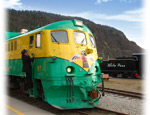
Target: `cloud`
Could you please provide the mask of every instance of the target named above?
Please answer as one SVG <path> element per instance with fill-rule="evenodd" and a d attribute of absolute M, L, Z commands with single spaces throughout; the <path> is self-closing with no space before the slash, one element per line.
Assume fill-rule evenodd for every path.
<path fill-rule="evenodd" d="M 6 8 L 12 8 L 21 7 L 22 5 L 22 4 L 20 0 L 4 0 L 5 9 Z"/>
<path fill-rule="evenodd" d="M 95 4 L 101 4 L 103 2 L 108 2 L 113 0 L 96 0 Z"/>
<path fill-rule="evenodd" d="M 127 11 L 123 12 L 122 14 L 114 15 L 109 15 L 111 16 L 105 15 L 105 19 L 110 20 L 120 20 L 124 21 L 137 22 L 142 22 L 143 20 L 143 9 L 135 9 L 137 10 Z"/>
<path fill-rule="evenodd" d="M 66 14 L 62 13 L 62 14 L 72 16 L 77 16 L 93 20 L 97 19 L 104 20 L 115 20 L 113 21 L 117 20 L 116 21 L 120 20 L 121 21 L 136 22 L 142 22 L 143 20 L 143 9 L 135 9 L 137 10 L 126 11 L 120 14 L 112 15 L 103 14 L 95 13 L 90 11 L 84 12 L 73 14 Z"/>
<path fill-rule="evenodd" d="M 100 4 L 104 2 L 104 3 L 109 2 L 114 0 L 96 0 L 95 4 Z M 136 2 L 138 0 L 117 0 L 120 2 L 129 3 Z"/>

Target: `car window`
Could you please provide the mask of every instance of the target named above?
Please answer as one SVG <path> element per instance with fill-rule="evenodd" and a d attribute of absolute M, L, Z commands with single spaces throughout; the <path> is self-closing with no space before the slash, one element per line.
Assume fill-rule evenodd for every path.
<path fill-rule="evenodd" d="M 86 38 L 84 33 L 75 31 L 74 33 L 74 37 L 75 43 L 84 45 L 88 43 L 86 43 Z"/>
<path fill-rule="evenodd" d="M 95 47 L 95 41 L 93 37 L 89 35 L 89 39 L 90 39 L 91 46 Z"/>
<path fill-rule="evenodd" d="M 52 31 L 51 34 L 51 38 L 52 42 L 64 43 L 68 43 L 68 36 L 66 31 Z"/>

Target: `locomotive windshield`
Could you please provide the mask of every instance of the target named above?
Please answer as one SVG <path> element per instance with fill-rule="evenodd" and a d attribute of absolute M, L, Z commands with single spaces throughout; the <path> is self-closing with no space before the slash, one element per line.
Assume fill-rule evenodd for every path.
<path fill-rule="evenodd" d="M 52 42 L 64 43 L 68 43 L 68 39 L 67 32 L 65 31 L 52 31 L 51 34 L 51 38 Z"/>
<path fill-rule="evenodd" d="M 94 47 L 95 47 L 95 41 L 93 37 L 89 35 L 91 45 Z"/>
<path fill-rule="evenodd" d="M 85 34 L 81 32 L 77 32 L 75 30 L 74 34 L 74 37 L 75 43 L 83 45 L 87 44 L 86 43 L 86 39 Z"/>

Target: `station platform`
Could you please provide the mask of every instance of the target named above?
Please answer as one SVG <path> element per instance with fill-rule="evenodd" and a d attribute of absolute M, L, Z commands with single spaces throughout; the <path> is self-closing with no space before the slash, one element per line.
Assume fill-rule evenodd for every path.
<path fill-rule="evenodd" d="M 43 110 L 37 107 L 31 105 L 22 101 L 9 96 L 7 96 L 8 101 L 6 105 L 7 110 L 7 114 L 5 115 L 56 115 L 52 113 L 51 113 L 48 111 Z"/>

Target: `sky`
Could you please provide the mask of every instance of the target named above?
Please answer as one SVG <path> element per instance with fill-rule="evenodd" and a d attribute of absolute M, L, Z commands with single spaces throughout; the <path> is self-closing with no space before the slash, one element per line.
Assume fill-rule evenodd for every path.
<path fill-rule="evenodd" d="M 128 39 L 135 42 L 143 48 L 145 48 L 143 44 L 144 44 L 143 39 L 143 12 L 143 1 L 141 0 L 4 0 L 5 7 L 8 8 L 12 8 L 18 10 L 38 10 L 53 13 L 69 16 L 76 16 L 85 18 L 90 20 L 98 24 L 107 25 L 115 28 L 122 31 L 126 36 Z"/>

